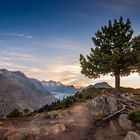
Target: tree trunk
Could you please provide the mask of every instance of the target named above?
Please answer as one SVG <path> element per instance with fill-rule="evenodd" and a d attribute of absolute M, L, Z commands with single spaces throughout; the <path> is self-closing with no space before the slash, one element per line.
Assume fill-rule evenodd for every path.
<path fill-rule="evenodd" d="M 115 94 L 118 98 L 120 95 L 120 74 L 115 74 Z"/>

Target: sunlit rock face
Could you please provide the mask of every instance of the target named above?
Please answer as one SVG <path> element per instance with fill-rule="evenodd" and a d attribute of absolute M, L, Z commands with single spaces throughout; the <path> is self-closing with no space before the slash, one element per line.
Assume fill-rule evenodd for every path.
<path fill-rule="evenodd" d="M 25 74 L 19 71 L 14 72 L 6 70 L 7 69 L 1 69 L 0 72 L 0 116 L 4 116 L 8 113 L 12 111 L 13 109 L 17 108 L 21 109 L 28 108 L 31 110 L 37 109 L 41 107 L 46 104 L 50 104 L 55 101 L 56 101 L 56 98 L 48 91 L 43 87 L 41 82 L 35 79 L 28 78 Z"/>
<path fill-rule="evenodd" d="M 89 107 L 90 105 L 91 110 L 93 113 L 93 114 L 98 116 L 99 115 L 107 115 L 114 112 L 118 110 L 118 104 L 116 99 L 115 96 L 111 95 L 113 96 L 105 95 L 101 95 L 103 96 L 99 96 L 93 99 L 89 102 Z"/>

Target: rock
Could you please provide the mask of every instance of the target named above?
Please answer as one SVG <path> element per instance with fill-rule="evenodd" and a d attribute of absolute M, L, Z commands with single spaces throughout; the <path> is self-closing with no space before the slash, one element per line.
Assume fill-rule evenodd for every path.
<path fill-rule="evenodd" d="M 120 95 L 123 96 L 121 97 L 128 99 L 130 99 L 130 97 L 128 93 L 124 93 Z"/>
<path fill-rule="evenodd" d="M 136 126 L 140 128 L 140 123 L 137 123 Z"/>
<path fill-rule="evenodd" d="M 40 135 L 45 136 L 47 136 L 49 133 L 50 129 L 47 127 L 42 127 L 44 128 L 40 128 Z"/>
<path fill-rule="evenodd" d="M 136 133 L 132 131 L 130 131 L 126 134 L 128 135 L 123 139 L 126 140 L 140 140 L 140 135 L 139 135 Z"/>
<path fill-rule="evenodd" d="M 132 123 L 128 118 L 127 114 L 121 114 L 118 119 L 119 125 L 125 130 L 126 129 L 127 130 L 131 130 L 132 128 Z"/>
<path fill-rule="evenodd" d="M 45 118 L 49 118 L 54 119 L 58 117 L 59 115 L 60 117 L 60 113 L 61 111 L 60 110 L 57 110 L 49 112 L 45 115 Z"/>
<path fill-rule="evenodd" d="M 66 130 L 66 128 L 64 124 L 57 124 L 51 128 L 50 133 L 51 134 L 55 135 Z"/>
<path fill-rule="evenodd" d="M 115 96 L 103 95 L 101 96 L 99 96 L 95 98 L 89 102 L 89 106 L 91 110 L 94 115 L 109 115 L 109 114 L 114 112 L 118 110 L 117 100 L 116 100 Z"/>
<path fill-rule="evenodd" d="M 109 130 L 110 130 L 112 134 L 116 135 L 117 134 L 117 130 L 115 125 L 113 121 L 110 121 Z"/>

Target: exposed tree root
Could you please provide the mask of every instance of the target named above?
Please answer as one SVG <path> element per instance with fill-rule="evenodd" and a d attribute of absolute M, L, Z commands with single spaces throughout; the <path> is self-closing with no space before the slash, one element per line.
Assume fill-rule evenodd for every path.
<path fill-rule="evenodd" d="M 136 107 L 140 106 L 140 104 L 137 102 L 133 100 L 124 98 L 125 97 L 120 97 L 116 99 L 124 106 L 121 108 L 121 109 L 115 112 L 114 112 L 108 116 L 102 119 L 103 121 L 107 120 L 116 115 L 122 113 L 124 113 L 125 110 L 128 114 L 128 110 L 129 111 L 136 108 Z"/>
<path fill-rule="evenodd" d="M 123 104 L 123 108 L 113 113 L 106 117 L 102 119 L 103 121 L 107 120 L 116 115 L 122 112 L 122 111 L 126 110 L 126 106 L 124 105 Z"/>
<path fill-rule="evenodd" d="M 129 111 L 134 109 L 138 107 L 140 107 L 140 103 L 137 102 L 131 99 L 128 99 L 124 97 L 120 96 L 121 97 L 117 97 L 116 99 L 118 102 L 119 103 L 122 105 L 122 108 L 114 112 L 103 118 L 99 120 L 94 121 L 92 126 L 89 132 L 88 133 L 88 138 L 89 138 L 88 140 L 94 139 L 95 140 L 96 140 L 95 135 L 97 128 L 104 124 L 106 121 L 110 121 L 110 119 L 112 119 L 120 114 L 128 114 Z M 90 135 L 92 135 L 92 138 L 90 138 Z"/>

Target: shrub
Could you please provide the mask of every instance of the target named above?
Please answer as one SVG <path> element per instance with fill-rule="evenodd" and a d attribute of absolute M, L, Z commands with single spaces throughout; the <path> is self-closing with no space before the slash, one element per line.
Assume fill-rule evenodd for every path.
<path fill-rule="evenodd" d="M 133 122 L 136 123 L 140 123 L 140 110 L 132 110 L 134 111 L 130 111 L 128 115 L 129 119 Z"/>
<path fill-rule="evenodd" d="M 30 113 L 30 110 L 26 108 L 23 110 L 24 115 L 26 115 Z"/>
<path fill-rule="evenodd" d="M 23 115 L 22 112 L 21 112 L 17 109 L 15 109 L 5 117 L 11 118 L 15 118 L 20 117 Z"/>

